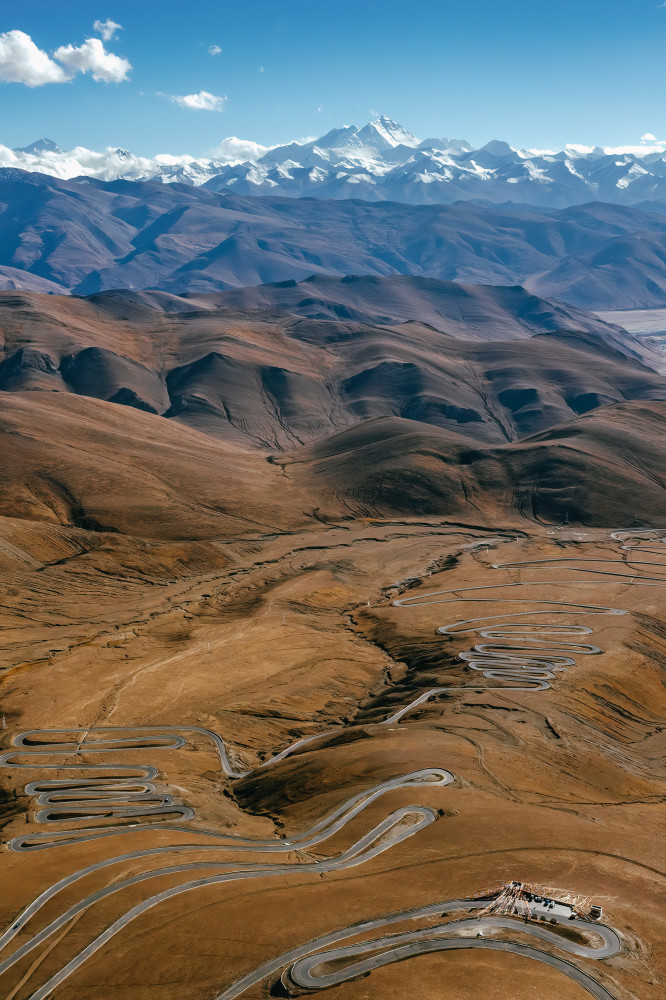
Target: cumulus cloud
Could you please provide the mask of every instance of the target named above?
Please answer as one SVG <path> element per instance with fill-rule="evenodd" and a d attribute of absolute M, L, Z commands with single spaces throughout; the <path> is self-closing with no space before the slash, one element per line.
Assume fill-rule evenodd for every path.
<path fill-rule="evenodd" d="M 41 151 L 36 153 L 19 151 L 0 145 L 0 168 L 16 168 L 28 171 L 36 171 L 63 179 L 69 179 L 82 176 L 95 178 L 105 181 L 112 181 L 121 176 L 130 179 L 143 179 L 147 177 L 159 176 L 162 170 L 175 171 L 179 168 L 194 168 L 192 183 L 203 183 L 212 173 L 206 169 L 209 161 L 197 161 L 194 157 L 187 155 L 176 156 L 167 154 L 159 154 L 153 158 L 136 156 L 128 151 L 111 147 L 99 151 L 91 150 L 85 147 L 78 147 L 66 152 Z M 196 168 L 200 168 L 199 176 Z"/>
<path fill-rule="evenodd" d="M 20 83 L 30 87 L 36 87 L 51 83 L 65 83 L 71 78 L 61 66 L 51 59 L 46 52 L 38 48 L 29 35 L 19 30 L 11 30 L 0 35 L 0 80 L 7 82 Z"/>
<path fill-rule="evenodd" d="M 222 49 L 218 44 L 213 44 L 208 46 L 208 51 L 211 56 L 216 56 L 222 53 Z"/>
<path fill-rule="evenodd" d="M 218 172 L 221 164 L 231 165 L 260 159 L 271 147 L 234 137 L 229 137 L 222 140 L 218 146 L 211 150 L 208 157 L 199 159 L 187 154 L 176 155 L 165 153 L 158 154 L 151 158 L 137 156 L 128 151 L 110 147 L 96 151 L 80 146 L 68 151 L 43 149 L 32 152 L 16 150 L 0 145 L 0 168 L 12 168 L 38 172 L 64 179 L 80 177 L 91 177 L 109 182 L 120 177 L 137 180 L 155 177 L 166 181 L 187 179 L 194 185 L 203 184 Z"/>
<path fill-rule="evenodd" d="M 128 60 L 106 50 L 102 41 L 97 38 L 89 38 L 81 45 L 76 47 L 71 45 L 62 46 L 54 51 L 54 58 L 68 67 L 72 72 L 91 73 L 95 81 L 112 82 L 120 82 L 128 78 L 128 74 L 132 67 Z"/>
<path fill-rule="evenodd" d="M 640 141 L 642 142 L 655 141 L 656 137 L 653 133 L 647 132 L 643 136 L 642 134 Z"/>
<path fill-rule="evenodd" d="M 109 41 L 114 38 L 116 32 L 124 30 L 123 26 L 111 19 L 107 18 L 104 22 L 98 19 L 94 22 L 93 27 L 94 31 L 101 35 L 101 36 L 104 41 Z"/>
<path fill-rule="evenodd" d="M 52 83 L 67 83 L 78 73 L 91 73 L 95 81 L 116 82 L 126 80 L 132 67 L 128 60 L 107 51 L 99 38 L 89 38 L 81 46 L 65 45 L 55 50 L 52 57 L 38 47 L 27 33 L 17 30 L 13 30 L 0 34 L 0 81 L 20 83 L 32 88 Z"/>
<path fill-rule="evenodd" d="M 156 177 L 165 181 L 186 179 L 194 185 L 203 184 L 218 172 L 221 164 L 232 164 L 257 160 L 270 148 L 247 140 L 231 137 L 223 140 L 210 154 L 210 158 L 199 159 L 187 154 L 176 155 L 164 153 L 158 154 L 152 158 L 136 156 L 130 152 L 110 147 L 97 151 L 82 147 L 77 147 L 69 151 L 40 150 L 34 153 L 16 150 L 0 145 L 0 168 L 12 168 L 38 172 L 64 179 L 80 177 L 91 177 L 109 182 L 120 177 L 137 180 Z"/>
<path fill-rule="evenodd" d="M 201 110 L 222 112 L 227 101 L 226 95 L 215 95 L 203 90 L 196 94 L 185 95 L 181 96 L 177 95 L 169 95 L 169 99 L 174 103 L 182 107 L 194 110 Z"/>
<path fill-rule="evenodd" d="M 210 155 L 217 163 L 234 164 L 249 161 L 255 161 L 259 159 L 271 148 L 257 143 L 232 136 L 224 139 L 210 151 Z"/>

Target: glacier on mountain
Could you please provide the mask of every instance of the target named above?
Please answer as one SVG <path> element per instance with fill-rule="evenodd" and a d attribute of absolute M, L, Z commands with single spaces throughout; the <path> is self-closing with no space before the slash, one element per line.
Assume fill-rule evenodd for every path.
<path fill-rule="evenodd" d="M 222 140 L 205 159 L 188 155 L 160 154 L 150 158 L 110 147 L 100 152 L 80 147 L 63 152 L 52 139 L 41 139 L 17 150 L 0 145 L 0 166 L 48 174 L 63 179 L 87 177 L 99 180 L 151 180 L 205 187 L 218 192 L 228 188 L 241 195 L 279 194 L 291 197 L 352 198 L 374 201 L 399 201 L 414 204 L 445 204 L 473 198 L 497 204 L 515 202 L 559 208 L 594 200 L 630 204 L 666 200 L 666 143 L 644 144 L 636 147 L 606 148 L 572 145 L 561 151 L 516 149 L 496 139 L 477 149 L 464 139 L 432 138 L 421 140 L 392 119 L 382 116 L 363 126 L 346 125 L 315 139 L 271 147 L 232 137 Z"/>

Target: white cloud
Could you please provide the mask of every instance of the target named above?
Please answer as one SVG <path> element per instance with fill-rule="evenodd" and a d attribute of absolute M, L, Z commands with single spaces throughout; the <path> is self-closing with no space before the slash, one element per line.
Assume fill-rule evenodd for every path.
<path fill-rule="evenodd" d="M 11 30 L 0 35 L 0 81 L 20 83 L 30 87 L 36 87 L 52 83 L 65 83 L 71 78 L 64 69 L 51 59 L 46 52 L 38 48 L 29 35 L 19 30 Z"/>
<path fill-rule="evenodd" d="M 126 79 L 131 66 L 128 60 L 107 51 L 99 38 L 89 38 L 80 46 L 67 45 L 57 48 L 52 58 L 35 44 L 29 35 L 19 30 L 13 30 L 0 34 L 0 81 L 21 83 L 29 87 L 36 87 L 51 83 L 63 83 L 71 81 L 77 72 L 85 73 L 90 72 L 96 81 L 119 82 Z M 114 25 L 114 30 L 121 27 L 113 22 L 105 22 Z"/>
<path fill-rule="evenodd" d="M 0 145 L 0 168 L 8 167 L 43 173 L 63 179 L 85 176 L 107 181 L 111 181 L 121 176 L 128 179 L 143 179 L 155 177 L 165 180 L 181 180 L 185 178 L 195 185 L 202 184 L 219 172 L 219 165 L 258 161 L 271 147 L 234 137 L 228 137 L 208 153 L 208 157 L 199 159 L 187 154 L 160 153 L 151 158 L 138 156 L 126 151 L 110 147 L 96 151 L 80 146 L 68 151 L 56 151 L 42 150 L 30 153 L 19 151 Z"/>
<path fill-rule="evenodd" d="M 243 140 L 233 136 L 222 140 L 220 144 L 210 151 L 210 155 L 217 163 L 231 164 L 257 160 L 271 148 L 248 140 Z"/>
<path fill-rule="evenodd" d="M 202 183 L 215 173 L 210 169 L 208 160 L 198 160 L 188 155 L 159 154 L 153 158 L 141 157 L 126 151 L 111 147 L 98 151 L 78 147 L 66 152 L 43 151 L 36 153 L 19 152 L 0 145 L 0 167 L 9 167 L 38 172 L 65 179 L 83 176 L 96 178 L 105 181 L 112 181 L 121 176 L 130 179 L 141 179 L 159 175 L 163 170 L 176 171 L 180 168 L 191 169 L 191 179 L 194 184 Z"/>
<path fill-rule="evenodd" d="M 127 151 L 111 147 L 98 151 L 77 147 L 69 151 L 26 153 L 0 145 L 0 168 L 8 167 L 43 173 L 63 179 L 90 177 L 105 181 L 111 181 L 120 177 L 137 180 L 156 177 L 165 181 L 186 179 L 194 185 L 203 184 L 219 171 L 219 164 L 233 164 L 257 160 L 271 148 L 246 140 L 230 137 L 225 139 L 214 149 L 210 151 L 209 158 L 198 159 L 188 154 L 177 155 L 161 153 L 151 158 L 137 156 Z"/>
<path fill-rule="evenodd" d="M 54 51 L 54 58 L 67 66 L 75 72 L 91 73 L 95 81 L 112 82 L 120 82 L 128 78 L 128 73 L 132 67 L 129 61 L 106 50 L 100 39 L 91 38 L 84 41 L 82 45 L 76 47 L 71 45 L 62 46 Z"/>
<path fill-rule="evenodd" d="M 263 65 L 259 67 L 259 71 L 260 73 L 264 73 L 265 71 L 265 69 Z"/>
<path fill-rule="evenodd" d="M 114 38 L 115 34 L 120 31 L 124 30 L 122 25 L 108 18 L 103 23 L 100 19 L 94 21 L 93 27 L 94 31 L 101 35 L 104 41 L 109 41 Z"/>
<path fill-rule="evenodd" d="M 177 95 L 169 95 L 169 99 L 180 106 L 194 110 L 201 110 L 222 112 L 227 101 L 226 95 L 214 95 L 203 90 L 196 94 L 185 95 L 181 96 Z"/>
<path fill-rule="evenodd" d="M 218 44 L 208 45 L 208 51 L 211 56 L 216 56 L 222 53 L 222 49 Z"/>
<path fill-rule="evenodd" d="M 652 133 L 648 132 L 642 135 L 640 140 L 642 143 L 650 141 L 656 141 L 656 136 Z"/>
<path fill-rule="evenodd" d="M 527 149 L 522 149 L 517 151 L 521 158 L 527 158 L 535 156 L 554 156 L 559 151 L 553 149 L 529 148 Z"/>
<path fill-rule="evenodd" d="M 565 148 L 565 151 L 570 153 L 582 155 L 583 156 L 588 155 L 593 153 L 596 147 L 582 144 L 568 143 Z"/>
<path fill-rule="evenodd" d="M 81 147 L 65 152 L 56 153 L 48 151 L 29 153 L 15 151 L 0 145 L 0 166 L 18 168 L 29 171 L 37 171 L 64 179 L 84 175 L 105 180 L 114 180 L 122 171 L 128 171 L 131 177 L 140 175 L 152 167 L 152 161 L 131 156 L 130 159 L 119 157 L 116 149 L 108 148 L 103 151 L 94 151 Z"/>
<path fill-rule="evenodd" d="M 634 155 L 639 158 L 654 153 L 662 153 L 666 151 L 666 140 L 655 140 L 654 142 L 644 143 L 637 145 L 630 145 L 610 147 L 609 146 L 603 147 L 604 151 L 607 155 Z"/>

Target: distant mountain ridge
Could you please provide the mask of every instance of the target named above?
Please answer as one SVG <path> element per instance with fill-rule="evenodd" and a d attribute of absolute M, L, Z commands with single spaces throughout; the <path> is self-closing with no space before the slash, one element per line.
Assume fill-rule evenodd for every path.
<path fill-rule="evenodd" d="M 495 207 L 462 202 L 450 206 L 241 196 L 200 187 L 119 180 L 108 183 L 88 178 L 65 180 L 14 169 L 0 170 L 0 290 L 27 289 L 85 295 L 112 288 L 159 289 L 177 294 L 209 292 L 290 280 L 301 281 L 313 275 L 413 275 L 475 285 L 524 286 L 530 293 L 588 309 L 663 308 L 666 304 L 666 214 L 598 203 L 561 210 Z"/>
<path fill-rule="evenodd" d="M 561 208 L 595 200 L 627 205 L 666 200 L 666 152 L 659 146 L 621 150 L 569 146 L 562 151 L 518 150 L 496 139 L 477 149 L 464 139 L 436 138 L 418 139 L 400 124 L 383 115 L 361 127 L 349 126 L 333 129 L 317 139 L 269 148 L 233 137 L 222 142 L 217 153 L 208 158 L 163 154 L 152 158 L 136 156 L 126 149 L 89 150 L 81 146 L 64 153 L 52 139 L 41 139 L 17 150 L 0 145 L 0 166 L 38 171 L 60 177 L 89 176 L 108 181 L 126 179 L 184 183 L 248 195 L 263 194 L 377 201 L 395 200 L 411 204 L 450 204 L 457 201 L 477 199 L 496 204 L 511 202 Z"/>

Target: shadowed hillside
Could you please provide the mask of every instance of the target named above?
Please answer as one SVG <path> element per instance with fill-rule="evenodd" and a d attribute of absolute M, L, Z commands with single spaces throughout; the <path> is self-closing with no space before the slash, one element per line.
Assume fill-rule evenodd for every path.
<path fill-rule="evenodd" d="M 397 201 L 374 204 L 365 201 L 262 197 L 153 181 L 100 181 L 89 177 L 67 180 L 14 169 L 0 169 L 0 289 L 87 294 L 116 287 L 198 293 L 306 278 L 311 275 L 416 275 L 471 284 L 522 285 L 537 293 L 590 309 L 658 308 L 666 305 L 666 219 L 657 206 L 646 205 L 647 210 L 597 202 L 558 210 L 511 204 L 493 206 L 464 201 L 443 205 L 407 205 Z M 506 199 L 519 193 L 513 186 Z"/>
<path fill-rule="evenodd" d="M 0 515 L 156 539 L 198 539 L 231 537 L 249 530 L 293 530 L 323 519 L 436 515 L 475 524 L 518 523 L 523 519 L 560 523 L 566 519 L 587 524 L 625 523 L 652 524 L 662 516 L 666 494 L 663 441 L 666 430 L 666 403 L 627 403 L 604 407 L 515 444 L 487 445 L 440 428 L 392 417 L 368 420 L 285 455 L 266 456 L 147 413 L 101 401 L 53 393 L 7 393 L 0 417 L 0 443 L 3 459 L 0 481 Z"/>
<path fill-rule="evenodd" d="M 663 515 L 666 492 L 666 468 L 662 446 L 666 431 L 666 403 L 628 403 L 609 406 L 516 443 L 498 447 L 477 447 L 470 440 L 434 428 L 424 429 L 409 421 L 393 419 L 375 420 L 338 434 L 279 460 L 294 482 L 321 498 L 323 511 L 345 508 L 357 516 L 442 515 L 486 524 L 512 522 L 517 518 L 560 524 L 568 520 L 586 524 L 655 524 Z"/>
<path fill-rule="evenodd" d="M 320 279 L 193 298 L 156 293 L 107 292 L 84 299 L 17 293 L 0 294 L 0 322 L 3 333 L 0 392 L 38 390 L 94 397 L 183 424 L 241 448 L 268 452 L 289 450 L 371 418 L 396 417 L 417 421 L 487 443 L 514 441 L 604 405 L 629 399 L 666 399 L 666 381 L 637 358 L 652 363 L 652 354 L 623 331 L 586 314 L 545 301 L 518 289 L 464 286 L 416 278 Z"/>

